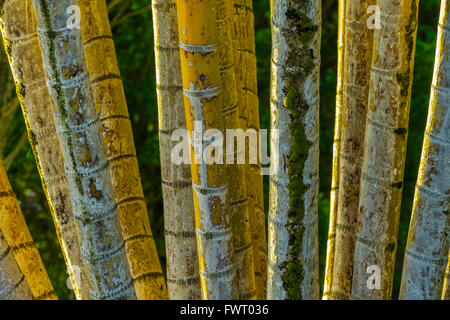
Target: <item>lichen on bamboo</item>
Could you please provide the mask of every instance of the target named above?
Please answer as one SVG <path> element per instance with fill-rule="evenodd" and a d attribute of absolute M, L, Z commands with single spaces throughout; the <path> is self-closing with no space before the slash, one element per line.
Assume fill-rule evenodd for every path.
<path fill-rule="evenodd" d="M 401 286 L 399 299 L 408 300 L 438 300 L 445 295 L 445 275 L 448 262 L 450 221 L 449 213 L 450 187 L 450 172 L 448 166 L 448 159 L 450 159 L 450 86 L 449 59 L 450 23 L 449 19 L 450 7 L 450 0 L 442 0 L 437 43 L 435 67 L 432 85 L 427 125 L 425 134 L 421 161 L 417 181 L 407 244 L 405 253 Z"/>
<path fill-rule="evenodd" d="M 16 87 L 16 91 L 20 101 L 27 129 L 29 139 L 36 161 L 39 172 L 55 225 L 56 231 L 77 299 L 90 299 L 88 283 L 88 276 L 81 255 L 78 234 L 78 228 L 74 219 L 70 195 L 70 190 L 64 169 L 63 157 L 56 132 L 52 109 L 48 107 L 52 102 L 45 81 L 45 75 L 37 30 L 35 15 L 32 6 L 32 0 L 17 1 L 13 0 L 6 0 L 1 7 L 1 29 L 6 51 L 8 55 Z"/>
<path fill-rule="evenodd" d="M 272 9 L 272 80 L 271 113 L 273 129 L 279 129 L 279 155 L 272 154 L 272 162 L 277 164 L 276 173 L 270 177 L 269 228 L 269 247 L 267 299 L 303 299 L 319 299 L 318 251 L 318 210 L 319 102 L 320 39 L 321 21 L 321 2 L 313 0 L 298 2 L 286 0 L 273 0 Z"/>
<path fill-rule="evenodd" d="M 69 28 L 67 24 L 67 8 L 78 3 L 74 0 L 61 1 L 37 0 L 35 4 L 38 18 L 38 32 L 43 55 L 48 87 L 51 94 L 56 129 L 64 156 L 66 172 L 71 190 L 71 200 L 80 235 L 81 254 L 89 273 L 90 293 L 93 299 L 135 299 L 136 295 L 126 255 L 124 242 L 121 232 L 116 199 L 115 200 L 108 161 L 99 125 L 100 116 L 95 107 L 87 72 L 82 40 L 81 29 Z"/>

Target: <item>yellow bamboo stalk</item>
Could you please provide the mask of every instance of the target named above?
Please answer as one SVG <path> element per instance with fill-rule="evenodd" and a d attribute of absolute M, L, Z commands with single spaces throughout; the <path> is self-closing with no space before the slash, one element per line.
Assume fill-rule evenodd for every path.
<path fill-rule="evenodd" d="M 339 0 L 338 4 L 339 8 L 338 15 L 338 41 L 337 46 L 338 50 L 337 73 L 337 90 L 336 99 L 335 122 L 333 148 L 332 173 L 332 179 L 330 197 L 330 204 L 329 227 L 327 246 L 327 250 L 325 276 L 323 300 L 331 300 L 330 293 L 334 270 L 336 225 L 338 206 L 339 182 L 339 169 L 341 133 L 342 106 L 343 81 L 344 69 L 345 27 L 345 6 L 346 0 Z"/>
<path fill-rule="evenodd" d="M 166 247 L 167 284 L 170 300 L 201 300 L 201 292 L 196 239 L 195 234 L 195 212 L 193 203 L 192 184 L 189 164 L 176 162 L 171 156 L 176 142 L 172 141 L 172 134 L 179 129 L 186 129 L 186 119 L 185 115 L 178 39 L 178 29 L 176 5 L 176 0 L 152 0 L 155 47 L 157 90 L 161 167 L 162 187 L 164 206 L 164 220 Z"/>
<path fill-rule="evenodd" d="M 32 300 L 33 296 L 22 272 L 19 267 L 10 247 L 7 242 L 1 230 L 0 231 L 0 300 Z"/>
<path fill-rule="evenodd" d="M 449 167 L 450 151 L 450 80 L 449 63 L 450 49 L 448 45 L 450 38 L 450 0 L 442 0 L 439 24 L 435 63 L 427 123 L 419 171 L 417 181 L 407 244 L 405 250 L 402 278 L 399 298 L 405 300 L 438 300 L 442 297 L 450 244 L 448 234 L 450 230 L 449 204 L 450 200 L 450 171 Z"/>
<path fill-rule="evenodd" d="M 45 76 L 34 11 L 32 7 L 32 0 L 19 1 L 15 0 L 5 0 L 0 9 L 3 14 L 0 22 L 3 39 L 10 63 L 16 86 L 16 91 L 20 101 L 28 133 L 29 140 L 34 153 L 37 165 L 56 229 L 57 236 L 61 246 L 74 290 L 77 299 L 90 299 L 87 270 L 81 257 L 81 250 L 78 235 L 78 229 L 73 214 L 73 210 L 70 199 L 70 190 L 64 168 L 63 157 L 56 131 L 53 116 L 52 109 L 48 107 L 52 103 L 45 81 Z"/>
<path fill-rule="evenodd" d="M 94 99 L 97 110 L 100 114 L 100 126 L 103 138 L 107 158 L 110 164 L 111 180 L 115 197 L 117 201 L 122 233 L 126 248 L 126 252 L 138 300 L 159 300 L 168 298 L 166 286 L 150 225 L 147 208 L 142 188 L 132 130 L 123 86 L 117 61 L 105 0 L 78 0 L 81 11 L 81 20 L 85 55 Z"/>
<path fill-rule="evenodd" d="M 393 1 L 389 0 L 378 0 L 377 4 L 381 11 L 380 18 L 380 29 L 374 30 L 374 38 L 369 99 L 366 126 L 365 147 L 361 178 L 359 213 L 355 249 L 351 299 L 390 299 L 391 297 L 401 202 L 411 93 L 417 28 L 418 0 Z"/>
<path fill-rule="evenodd" d="M 449 252 L 449 256 L 448 261 L 449 261 L 447 266 L 445 274 L 445 278 L 442 293 L 442 300 L 450 300 L 450 250 Z"/>
<path fill-rule="evenodd" d="M 352 278 L 353 260 L 357 218 L 359 202 L 359 192 L 362 162 L 363 160 L 365 127 L 370 79 L 370 71 L 372 51 L 373 29 L 368 23 L 368 8 L 375 2 L 371 0 L 356 0 L 346 2 L 345 15 L 344 59 L 343 92 L 341 104 L 342 116 L 339 161 L 339 176 L 338 207 L 335 228 L 333 274 L 329 295 L 330 299 L 348 299 L 350 295 Z"/>
<path fill-rule="evenodd" d="M 233 15 L 234 27 L 232 29 L 235 77 L 238 101 L 239 123 L 239 127 L 245 131 L 248 129 L 253 129 L 259 134 L 260 125 L 257 88 L 257 73 L 255 49 L 255 40 L 253 6 L 251 0 L 233 0 Z M 260 163 L 249 165 L 248 158 L 245 167 L 245 182 L 248 200 L 248 212 L 250 223 L 252 242 L 257 298 L 261 300 L 266 298 L 267 276 L 267 248 L 265 216 L 264 209 L 263 180 Z M 249 144 L 246 142 L 246 151 L 249 151 Z"/>
<path fill-rule="evenodd" d="M 242 151 L 234 148 L 229 155 L 227 149 L 227 156 L 226 179 L 228 186 L 228 204 L 231 217 L 233 232 L 233 241 L 236 263 L 238 287 L 238 295 L 240 300 L 251 299 L 256 299 L 255 278 L 251 235 L 250 230 L 250 223 L 248 211 L 248 202 L 246 186 L 244 166 L 234 163 L 237 159 L 237 153 Z M 233 20 L 232 19 L 232 1 L 228 0 L 217 0 L 217 10 L 218 32 L 220 39 L 218 50 L 219 54 L 219 64 L 222 81 L 222 92 L 223 100 L 222 113 L 226 130 L 235 130 L 239 128 L 239 119 L 234 62 L 232 35 Z M 227 139 L 233 139 L 233 141 L 227 141 L 227 145 L 235 142 L 234 136 L 232 137 L 227 135 Z M 233 159 L 233 165 L 229 160 Z"/>
<path fill-rule="evenodd" d="M 3 234 L 7 242 L 28 285 L 35 300 L 56 300 L 57 297 L 37 249 L 29 231 L 18 202 L 12 189 L 5 171 L 1 159 L 0 161 L 0 230 Z"/>
<path fill-rule="evenodd" d="M 209 152 L 213 131 L 210 136 L 204 131 L 211 129 L 223 130 L 221 82 L 219 66 L 218 37 L 215 0 L 177 0 L 177 9 L 180 44 L 180 52 L 187 127 L 195 146 L 191 145 L 191 171 L 193 183 L 193 189 L 200 274 L 203 299 L 237 299 L 236 273 L 233 248 L 231 224 L 229 210 L 227 203 L 227 190 L 225 165 L 211 163 L 212 152 Z M 215 152 L 219 158 L 222 150 L 221 146 Z"/>

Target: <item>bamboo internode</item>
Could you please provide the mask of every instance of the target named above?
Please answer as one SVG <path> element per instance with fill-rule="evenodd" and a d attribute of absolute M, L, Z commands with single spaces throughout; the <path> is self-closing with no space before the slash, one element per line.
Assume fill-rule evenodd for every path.
<path fill-rule="evenodd" d="M 400 299 L 427 300 L 439 300 L 445 290 L 444 284 L 446 268 L 448 263 L 450 222 L 449 212 L 450 190 L 450 172 L 449 168 L 450 150 L 450 66 L 449 58 L 450 50 L 448 45 L 450 41 L 450 0 L 442 0 L 438 34 L 434 73 L 432 85 L 428 118 L 415 194 L 411 220 L 403 267 L 402 282 L 400 292 Z"/>

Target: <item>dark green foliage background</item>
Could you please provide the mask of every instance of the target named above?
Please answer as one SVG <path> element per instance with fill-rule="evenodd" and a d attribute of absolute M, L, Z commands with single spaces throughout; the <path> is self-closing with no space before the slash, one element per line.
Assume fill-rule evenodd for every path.
<path fill-rule="evenodd" d="M 156 94 L 151 11 L 147 10 L 141 14 L 126 18 L 118 25 L 113 28 L 114 37 L 121 71 L 132 121 L 134 136 L 151 223 L 161 261 L 165 269 L 165 248 L 163 232 L 163 207 L 160 183 L 160 174 Z M 437 24 L 440 0 L 421 1 L 419 16 L 420 22 L 418 36 L 413 90 L 404 187 L 393 298 L 397 298 L 399 287 L 404 249 L 406 242 L 415 184 L 420 157 L 428 107 L 429 94 L 434 62 Z M 74 299 L 73 292 L 66 287 L 67 276 L 64 260 L 57 241 L 54 227 L 41 185 L 31 148 L 27 143 L 9 171 L 9 176 L 22 207 L 29 226 L 59 297 L 63 299 Z M 319 209 L 320 219 L 319 228 L 321 279 L 323 285 L 329 212 L 329 193 L 331 181 L 332 145 L 334 125 L 337 49 L 337 0 L 323 0 L 322 68 L 321 73 L 321 139 L 320 176 L 321 180 Z M 258 60 L 258 83 L 262 128 L 269 128 L 269 98 L 271 41 L 270 34 L 270 0 L 254 0 L 256 38 L 256 45 Z M 124 0 L 130 4 L 126 11 L 133 12 L 149 7 L 150 0 Z M 22 115 L 18 112 L 11 147 L 24 126 Z M 111 11 L 111 18 L 119 13 L 120 6 Z M 265 183 L 266 205 L 268 194 L 268 182 L 266 176 Z"/>

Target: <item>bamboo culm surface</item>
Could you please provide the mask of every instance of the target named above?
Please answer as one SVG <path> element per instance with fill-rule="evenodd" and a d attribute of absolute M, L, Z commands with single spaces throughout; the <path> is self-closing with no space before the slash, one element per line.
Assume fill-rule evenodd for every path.
<path fill-rule="evenodd" d="M 356 226 L 358 214 L 360 182 L 363 157 L 365 128 L 370 80 L 370 73 L 372 49 L 373 30 L 367 24 L 368 18 L 367 9 L 375 2 L 368 0 L 346 1 L 345 8 L 344 67 L 341 108 L 342 112 L 341 132 L 339 152 L 339 176 L 338 207 L 335 226 L 333 273 L 329 294 L 329 298 L 346 300 L 350 297 L 351 287 L 354 249 L 356 232 Z"/>
<path fill-rule="evenodd" d="M 226 179 L 228 186 L 228 193 L 227 198 L 233 232 L 233 241 L 236 263 L 238 296 L 240 300 L 252 299 L 256 299 L 255 277 L 249 215 L 248 210 L 248 202 L 245 177 L 245 166 L 237 165 L 238 153 L 243 151 L 234 149 L 232 150 L 226 150 L 226 159 L 233 159 L 233 165 L 227 160 L 226 173 Z M 218 47 L 219 58 L 219 64 L 222 86 L 222 98 L 223 96 L 222 114 L 226 130 L 239 128 L 239 113 L 237 97 L 232 36 L 233 19 L 232 12 L 232 1 L 226 0 L 217 0 L 217 15 L 218 33 L 220 40 Z M 228 144 L 232 142 L 227 141 Z"/>
<path fill-rule="evenodd" d="M 8 55 L 16 87 L 16 91 L 20 101 L 28 133 L 29 140 L 34 154 L 39 172 L 55 225 L 57 234 L 74 290 L 77 299 L 90 299 L 87 271 L 81 256 L 77 225 L 73 215 L 73 210 L 70 198 L 70 189 L 64 168 L 63 155 L 56 132 L 51 105 L 51 98 L 46 85 L 45 75 L 41 52 L 32 0 L 17 1 L 13 0 L 6 0 L 0 11 L 4 14 L 1 18 L 1 29 L 6 51 Z"/>
<path fill-rule="evenodd" d="M 440 300 L 443 293 L 446 268 L 448 263 L 450 223 L 449 209 L 450 191 L 450 172 L 449 168 L 450 150 L 450 50 L 448 44 L 450 40 L 450 0 L 442 0 L 437 43 L 434 74 L 431 89 L 431 95 L 421 161 L 418 175 L 407 244 L 405 254 L 400 294 L 400 299 L 411 300 Z"/>
<path fill-rule="evenodd" d="M 56 300 L 57 297 L 49 278 L 47 272 L 37 248 L 32 238 L 18 202 L 10 184 L 1 160 L 0 161 L 0 233 L 4 240 L 2 247 L 6 249 L 0 253 L 0 262 L 2 257 L 11 263 L 11 259 L 15 260 L 22 276 L 16 271 L 14 284 L 21 288 L 19 292 L 26 293 L 22 281 L 26 283 L 30 291 L 32 299 L 37 300 Z M 0 292 L 4 287 L 0 286 Z M 23 276 L 22 280 L 18 278 Z M 15 289 L 14 286 L 9 289 Z M 25 297 L 29 297 L 28 293 Z"/>
<path fill-rule="evenodd" d="M 338 205 L 339 183 L 339 171 L 341 131 L 343 82 L 344 68 L 345 30 L 345 0 L 338 0 L 338 40 L 337 47 L 338 51 L 337 74 L 337 85 L 336 100 L 335 121 L 333 147 L 332 174 L 332 178 L 330 196 L 330 210 L 329 227 L 327 245 L 325 276 L 323 299 L 328 300 L 332 299 L 330 291 L 333 279 L 334 269 L 336 228 Z"/>
<path fill-rule="evenodd" d="M 378 0 L 376 4 L 381 9 L 380 18 L 381 28 L 374 31 L 372 62 L 370 80 L 370 88 L 366 124 L 364 157 L 361 174 L 360 197 L 354 260 L 351 299 L 391 299 L 393 274 L 397 244 L 397 235 L 399 222 L 409 116 L 417 26 L 418 0 L 393 1 L 389 0 Z M 374 271 L 381 276 L 372 284 L 380 287 L 376 290 L 368 284 L 369 278 Z"/>
<path fill-rule="evenodd" d="M 234 0 L 232 9 L 234 25 L 232 29 L 235 74 L 239 120 L 239 128 L 245 131 L 251 129 L 259 133 L 260 128 L 259 107 L 257 85 L 257 70 L 255 48 L 255 37 L 253 7 L 252 0 Z M 245 182 L 247 197 L 247 207 L 250 223 L 256 287 L 258 300 L 266 299 L 267 273 L 267 258 L 266 219 L 264 209 L 263 182 L 263 177 L 261 174 L 261 161 L 251 164 L 246 153 L 246 164 L 244 165 L 245 175 Z M 250 152 L 248 140 L 246 142 L 246 152 Z"/>
<path fill-rule="evenodd" d="M 189 164 L 175 162 L 172 158 L 172 152 L 175 148 L 178 141 L 172 141 L 172 134 L 179 129 L 186 129 L 186 122 L 180 60 L 176 0 L 152 0 L 155 49 L 158 110 L 162 185 L 162 189 L 164 205 L 164 222 L 166 246 L 167 268 L 167 283 L 170 300 L 198 300 L 202 297 L 201 292 L 195 229 L 195 212 L 193 202 L 191 175 Z"/>
<path fill-rule="evenodd" d="M 12 253 L 11 248 L 7 242 L 1 230 L 0 231 L 0 300 L 32 300 L 33 296 L 27 282 L 25 281 L 25 277 L 18 265 Z"/>
<path fill-rule="evenodd" d="M 312 0 L 308 1 L 272 0 L 272 45 L 271 124 L 273 129 L 278 129 L 279 154 L 271 153 L 271 163 L 277 165 L 275 173 L 270 176 L 269 217 L 269 242 L 267 298 L 275 300 L 293 299 L 298 300 L 319 299 L 318 248 L 318 219 L 319 109 L 320 47 L 321 21 L 321 1 Z"/>
<path fill-rule="evenodd" d="M 89 73 L 94 102 L 100 117 L 99 124 L 103 139 L 107 159 L 110 165 L 111 179 L 114 195 L 118 204 L 118 212 L 128 260 L 137 298 L 141 300 L 159 300 L 168 298 L 166 286 L 150 225 L 147 208 L 142 187 L 131 124 L 124 91 L 119 69 L 105 0 L 79 0 L 85 57 Z"/>
<path fill-rule="evenodd" d="M 67 9 L 73 5 L 78 5 L 78 1 L 70 0 L 64 1 L 36 0 L 35 4 L 38 18 L 39 37 L 42 49 L 47 79 L 47 83 L 52 99 L 52 105 L 47 107 L 53 108 L 57 133 L 61 143 L 65 161 L 66 174 L 68 178 L 74 215 L 78 225 L 80 234 L 81 254 L 89 272 L 90 293 L 93 299 L 137 299 L 134 288 L 121 231 L 116 199 L 115 200 L 109 169 L 109 164 L 103 143 L 99 122 L 100 116 L 95 107 L 87 72 L 82 40 L 81 30 L 77 28 L 69 28 L 67 24 Z"/>
<path fill-rule="evenodd" d="M 224 130 L 222 111 L 223 102 L 219 64 L 216 0 L 177 0 L 177 7 L 180 53 L 187 128 L 191 138 L 196 147 L 191 144 L 191 171 L 193 186 L 193 194 L 196 222 L 196 231 L 202 294 L 202 299 L 236 299 L 238 295 L 231 223 L 227 199 L 228 186 L 225 182 L 226 176 L 226 169 L 224 165 L 212 163 L 211 158 L 212 154 L 208 152 L 214 132 L 207 134 L 209 129 Z"/>

